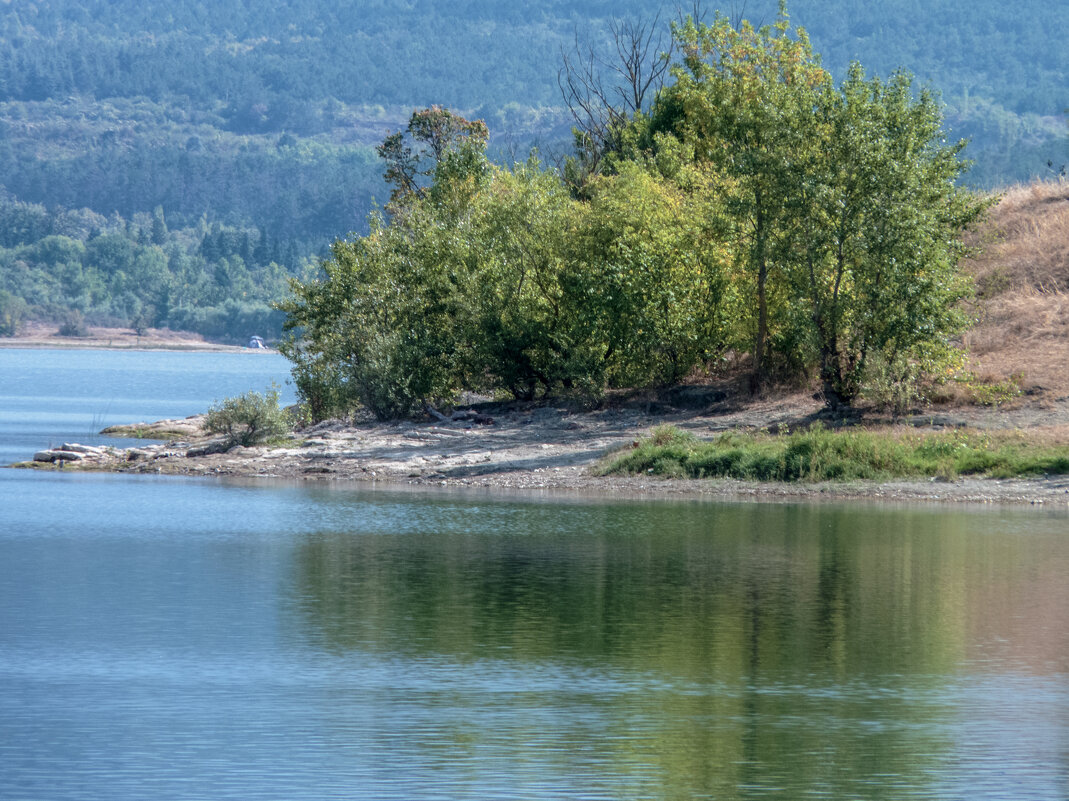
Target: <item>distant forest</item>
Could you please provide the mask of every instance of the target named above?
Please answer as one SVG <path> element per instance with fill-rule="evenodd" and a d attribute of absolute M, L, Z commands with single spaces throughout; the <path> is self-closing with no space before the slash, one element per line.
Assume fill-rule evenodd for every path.
<path fill-rule="evenodd" d="M 85 334 L 87 324 L 148 328 L 153 326 L 198 332 L 217 341 L 244 342 L 254 332 L 274 339 L 280 335 L 284 315 L 270 306 L 285 295 L 290 278 L 313 270 L 312 262 L 300 254 L 294 242 L 283 243 L 266 230 L 210 224 L 203 218 L 191 228 L 170 229 L 161 207 L 127 220 L 115 214 L 106 218 L 87 209 L 67 211 L 0 198 L 0 336 L 13 336 L 24 319 L 50 319 L 60 324 L 61 333 L 76 337 Z"/>
<path fill-rule="evenodd" d="M 222 227 L 266 233 L 283 254 L 276 263 L 295 271 L 303 261 L 284 254 L 314 255 L 335 237 L 365 231 L 368 212 L 388 197 L 375 147 L 389 131 L 402 128 L 413 108 L 439 104 L 488 123 L 491 155 L 500 161 L 522 160 L 533 145 L 546 157 L 568 149 L 571 123 L 556 81 L 563 47 L 610 48 L 609 25 L 613 18 L 658 22 L 665 30 L 680 10 L 655 0 L 548 0 L 532 5 L 486 0 L 297 0 L 282 4 L 233 0 L 150 2 L 142 0 L 15 0 L 0 4 L 0 183 L 7 203 L 41 204 L 53 216 L 76 210 L 126 222 L 161 208 L 172 230 Z M 1069 160 L 1064 112 L 1069 103 L 1065 77 L 1069 72 L 1069 4 L 1023 0 L 1014 4 L 989 0 L 894 0 L 867 4 L 851 0 L 794 0 L 789 7 L 792 23 L 805 27 L 831 73 L 841 77 L 851 59 L 859 59 L 870 73 L 887 75 L 900 66 L 942 93 L 950 136 L 971 138 L 966 156 L 977 162 L 965 181 L 989 188 L 1050 173 Z M 776 15 L 776 0 L 753 0 L 720 7 L 723 14 L 770 22 Z M 0 289 L 15 290 L 2 260 Z M 715 5 L 684 6 L 712 18 Z M 12 233 L 0 231 L 0 240 L 14 241 Z"/>

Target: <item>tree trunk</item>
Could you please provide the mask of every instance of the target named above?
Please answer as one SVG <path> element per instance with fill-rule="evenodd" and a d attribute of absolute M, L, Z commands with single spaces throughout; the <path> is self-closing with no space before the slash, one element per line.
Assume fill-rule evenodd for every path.
<path fill-rule="evenodd" d="M 758 269 L 757 278 L 758 318 L 753 357 L 753 368 L 750 379 L 750 392 L 757 395 L 763 388 L 766 380 L 764 360 L 768 329 L 768 316 L 766 291 L 768 272 L 766 249 L 764 216 L 759 211 L 755 224 L 755 260 Z"/>

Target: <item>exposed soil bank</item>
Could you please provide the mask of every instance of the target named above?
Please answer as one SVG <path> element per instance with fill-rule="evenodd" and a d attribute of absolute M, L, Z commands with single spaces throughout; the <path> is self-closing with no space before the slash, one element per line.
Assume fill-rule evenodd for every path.
<path fill-rule="evenodd" d="M 277 444 L 220 451 L 220 442 L 204 434 L 201 417 L 123 427 L 110 433 L 170 441 L 131 449 L 109 449 L 33 464 L 38 468 L 344 482 L 357 481 L 399 485 L 491 488 L 526 492 L 544 490 L 623 497 L 703 497 L 789 499 L 854 499 L 1048 505 L 1054 508 L 1069 508 L 1069 476 L 1008 480 L 975 479 L 801 484 L 765 483 L 724 480 L 689 480 L 593 475 L 593 469 L 607 453 L 629 445 L 657 425 L 672 424 L 704 438 L 734 427 L 754 428 L 804 425 L 823 416 L 820 405 L 806 394 L 737 403 L 723 397 L 697 412 L 639 404 L 582 412 L 550 406 L 502 406 L 489 410 L 493 423 L 469 421 L 347 424 L 336 420 L 300 430 Z M 978 428 L 1018 427 L 1034 431 L 1037 437 L 1064 433 L 1069 421 L 1069 398 L 1056 403 L 1002 411 L 968 408 L 929 413 L 900 424 L 930 430 L 966 426 Z"/>
<path fill-rule="evenodd" d="M 83 337 L 59 336 L 56 326 L 36 322 L 26 324 L 16 337 L 0 337 L 0 348 L 104 349 L 125 350 L 158 350 L 213 351 L 221 352 L 245 350 L 239 346 L 225 345 L 207 342 L 200 335 L 189 332 L 179 332 L 166 329 L 147 329 L 139 336 L 132 329 L 99 327 L 91 326 L 87 328 L 88 335 Z"/>

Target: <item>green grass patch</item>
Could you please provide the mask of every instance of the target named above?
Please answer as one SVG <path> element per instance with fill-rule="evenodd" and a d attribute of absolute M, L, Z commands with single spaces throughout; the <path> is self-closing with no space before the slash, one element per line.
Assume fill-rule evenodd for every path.
<path fill-rule="evenodd" d="M 651 434 L 628 449 L 610 456 L 601 467 L 600 474 L 639 474 L 691 478 L 730 478 L 759 481 L 805 482 L 932 477 L 947 479 L 963 476 L 1002 478 L 1069 473 L 1069 447 L 1064 443 L 1036 442 L 1020 431 L 990 432 L 959 430 L 950 432 L 924 433 L 894 429 L 873 430 L 858 428 L 832 431 L 817 425 L 807 429 L 788 433 L 750 432 L 728 432 L 706 442 L 671 426 L 654 429 Z"/>

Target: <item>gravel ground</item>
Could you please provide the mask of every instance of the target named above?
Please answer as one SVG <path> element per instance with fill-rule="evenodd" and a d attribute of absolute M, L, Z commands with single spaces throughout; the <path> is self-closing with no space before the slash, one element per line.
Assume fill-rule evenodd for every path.
<path fill-rule="evenodd" d="M 655 403 L 637 403 L 584 412 L 553 406 L 501 406 L 482 410 L 493 422 L 471 420 L 350 424 L 332 420 L 298 431 L 282 446 L 239 447 L 212 454 L 212 441 L 201 429 L 202 417 L 133 425 L 139 436 L 170 439 L 166 444 L 82 454 L 81 460 L 33 465 L 46 468 L 304 481 L 359 482 L 430 487 L 477 487 L 526 493 L 557 491 L 620 497 L 703 497 L 829 500 L 860 499 L 884 501 L 1031 504 L 1069 508 L 1069 476 L 1008 480 L 973 479 L 803 484 L 764 483 L 729 480 L 690 480 L 594 475 L 593 468 L 610 452 L 628 446 L 657 425 L 672 424 L 705 438 L 730 428 L 795 427 L 824 417 L 819 402 L 801 394 L 737 403 L 720 393 L 699 411 L 678 410 Z M 933 410 L 915 416 L 906 423 L 926 430 L 957 427 L 1051 430 L 1069 425 L 1069 397 L 1004 410 L 976 408 Z"/>

